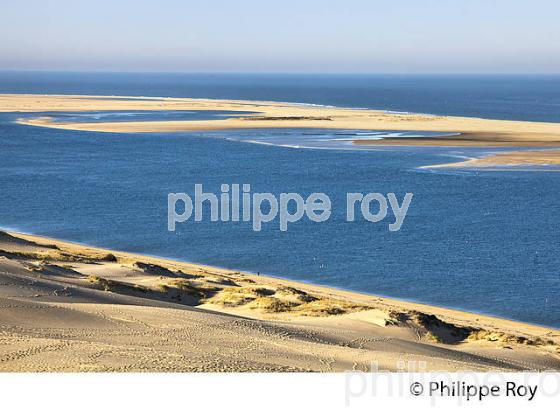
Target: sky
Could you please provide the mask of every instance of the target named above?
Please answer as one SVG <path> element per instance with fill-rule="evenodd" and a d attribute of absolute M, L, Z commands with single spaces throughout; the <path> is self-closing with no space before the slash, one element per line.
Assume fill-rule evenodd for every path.
<path fill-rule="evenodd" d="M 556 0 L 321 0 L 277 1 L 233 0 L 161 1 L 129 0 L 97 1 L 61 0 L 0 0 L 0 70 L 22 70 L 220 72 L 350 73 L 560 73 L 560 2 Z"/>

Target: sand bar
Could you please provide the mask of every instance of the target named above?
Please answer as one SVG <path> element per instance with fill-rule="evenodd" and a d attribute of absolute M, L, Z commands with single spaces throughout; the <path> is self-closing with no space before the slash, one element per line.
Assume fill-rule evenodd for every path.
<path fill-rule="evenodd" d="M 81 112 L 107 110 L 222 110 L 248 112 L 237 117 L 220 120 L 100 122 L 54 122 L 48 115 L 34 118 L 20 118 L 18 122 L 29 125 L 71 130 L 106 132 L 169 132 L 225 130 L 269 128 L 313 128 L 450 132 L 448 137 L 431 137 L 385 138 L 381 140 L 355 140 L 357 145 L 407 146 L 507 147 L 523 148 L 528 147 L 551 148 L 560 147 L 560 123 L 492 120 L 475 118 L 398 113 L 389 113 L 379 110 L 367 110 L 260 101 L 223 100 L 178 98 L 91 96 L 0 94 L 0 111 L 29 113 L 36 112 Z M 514 155 L 503 154 L 456 163 L 431 166 L 425 168 L 462 167 L 479 167 L 529 165 L 554 165 L 560 163 L 555 154 L 542 154 L 537 151 L 523 150 Z"/>
<path fill-rule="evenodd" d="M 546 169 L 547 166 L 551 166 L 550 170 L 559 171 L 558 165 L 560 165 L 560 151 L 556 150 L 537 150 L 533 151 L 522 151 L 504 152 L 459 162 L 425 166 L 420 168 L 461 168 L 465 167 L 472 168 L 486 168 L 499 167 L 502 169 L 530 166 L 540 166 L 539 170 Z"/>
<path fill-rule="evenodd" d="M 30 95 L 18 94 L 2 94 L 0 98 L 0 112 L 36 112 L 47 111 L 76 112 L 106 110 L 220 110 L 247 111 L 248 115 L 220 120 L 183 121 L 107 122 L 74 123 L 54 122 L 48 117 L 20 120 L 24 124 L 62 129 L 107 132 L 162 132 L 268 128 L 312 128 L 449 132 L 460 136 L 431 139 L 418 139 L 370 141 L 358 141 L 359 144 L 405 145 L 422 145 L 525 146 L 560 146 L 560 123 L 494 120 L 475 118 L 398 113 L 389 113 L 379 110 L 355 109 L 260 101 L 220 100 L 180 98 L 155 98 L 143 99 L 139 97 Z M 260 114 L 249 114 L 256 111 Z"/>

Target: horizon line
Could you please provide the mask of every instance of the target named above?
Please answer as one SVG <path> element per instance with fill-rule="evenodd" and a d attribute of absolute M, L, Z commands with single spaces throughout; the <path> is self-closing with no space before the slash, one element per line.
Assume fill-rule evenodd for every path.
<path fill-rule="evenodd" d="M 70 73 L 126 74 L 167 74 L 214 75 L 287 75 L 332 76 L 340 75 L 355 76 L 560 76 L 560 72 L 467 72 L 381 72 L 333 72 L 279 71 L 196 71 L 136 70 L 116 70 L 94 69 L 6 69 L 0 68 L 0 73 Z"/>

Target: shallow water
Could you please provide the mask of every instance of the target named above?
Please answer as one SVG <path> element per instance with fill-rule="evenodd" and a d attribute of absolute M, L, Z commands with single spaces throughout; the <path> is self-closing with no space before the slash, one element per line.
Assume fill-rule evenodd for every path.
<path fill-rule="evenodd" d="M 378 150 L 380 147 L 354 144 L 353 141 L 358 140 L 381 140 L 385 138 L 408 138 L 441 137 L 453 134 L 446 133 L 422 131 L 396 131 L 374 130 L 351 130 L 307 129 L 285 129 L 263 130 L 254 130 L 233 131 L 221 132 L 209 132 L 204 135 L 220 137 L 235 141 L 278 146 L 289 148 L 302 148 L 348 150 Z"/>
<path fill-rule="evenodd" d="M 560 328 L 559 229 L 560 211 L 557 173 L 533 172 L 478 172 L 466 170 L 418 171 L 417 166 L 450 162 L 450 158 L 480 154 L 484 149 L 446 148 L 380 148 L 370 150 L 320 149 L 295 149 L 272 145 L 241 143 L 256 138 L 294 141 L 298 135 L 314 143 L 331 143 L 333 132 L 313 130 L 268 131 L 166 134 L 121 134 L 67 131 L 14 124 L 17 114 L 0 114 L 0 225 L 27 232 L 133 252 L 145 253 L 318 283 L 331 286 L 487 313 Z M 219 192 L 220 184 L 251 183 L 252 192 L 297 192 L 305 196 L 313 192 L 326 192 L 332 199 L 333 213 L 329 221 L 319 224 L 304 220 L 289 226 L 288 232 L 280 232 L 276 223 L 265 224 L 261 232 L 253 232 L 250 223 L 191 222 L 178 225 L 176 233 L 167 232 L 167 193 L 174 192 L 194 193 L 194 183 L 203 183 L 205 192 Z M 388 221 L 373 224 L 362 220 L 351 223 L 345 221 L 346 192 L 395 192 L 400 199 L 407 191 L 415 194 L 401 231 L 389 232 Z M 335 144 L 348 144 L 345 137 Z"/>
<path fill-rule="evenodd" d="M 214 110 L 194 110 L 190 111 L 178 110 L 126 110 L 116 111 L 107 110 L 103 111 L 65 112 L 56 111 L 52 112 L 19 113 L 19 117 L 24 118 L 50 117 L 53 122 L 69 122 L 84 123 L 107 122 L 151 121 L 170 121 L 221 120 L 235 117 L 241 115 L 253 114 L 252 112 L 240 111 Z"/>

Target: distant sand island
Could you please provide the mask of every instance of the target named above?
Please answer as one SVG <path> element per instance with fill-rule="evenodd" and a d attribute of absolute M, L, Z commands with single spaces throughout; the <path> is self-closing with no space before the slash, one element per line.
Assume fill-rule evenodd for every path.
<path fill-rule="evenodd" d="M 0 371 L 112 371 L 127 372 L 152 371 L 319 371 L 370 370 L 374 362 L 383 370 L 402 371 L 402 366 L 414 365 L 408 371 L 484 371 L 560 370 L 560 330 L 448 309 L 321 287 L 246 273 L 85 246 L 29 235 L 0 231 Z"/>
<path fill-rule="evenodd" d="M 548 150 L 544 156 L 541 151 L 517 150 L 515 155 L 502 154 L 485 157 L 483 161 L 471 160 L 465 162 L 441 165 L 436 167 L 481 166 L 560 165 L 560 150 L 551 150 L 556 147 L 560 148 L 560 123 L 495 120 L 462 117 L 399 113 L 391 113 L 379 110 L 341 108 L 289 103 L 254 101 L 151 97 L 93 96 L 0 94 L 0 112 L 77 112 L 111 110 L 224 110 L 246 112 L 234 118 L 212 120 L 168 121 L 70 122 L 55 122 L 48 116 L 18 121 L 23 124 L 62 129 L 104 132 L 154 132 L 199 131 L 277 128 L 316 128 L 372 130 L 425 131 L 445 132 L 451 135 L 443 137 L 401 138 L 385 138 L 381 140 L 355 140 L 355 144 L 403 146 L 520 147 L 537 147 Z"/>

